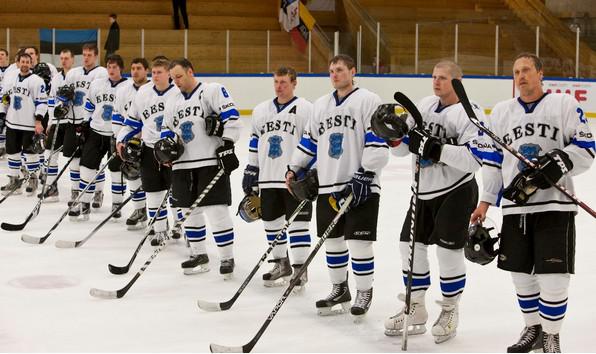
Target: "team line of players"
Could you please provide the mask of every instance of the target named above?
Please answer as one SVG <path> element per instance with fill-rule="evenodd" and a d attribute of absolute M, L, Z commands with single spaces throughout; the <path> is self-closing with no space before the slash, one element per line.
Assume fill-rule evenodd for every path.
<path fill-rule="evenodd" d="M 294 69 L 282 66 L 273 74 L 275 98 L 259 104 L 253 111 L 248 160 L 241 185 L 246 195 L 240 205 L 240 214 L 247 222 L 262 218 L 268 242 L 274 241 L 298 206 L 304 206 L 272 250 L 272 268 L 262 276 L 265 286 L 283 285 L 306 260 L 311 242 L 309 223 L 312 215 L 311 200 L 316 200 L 317 233 L 321 235 L 347 199 L 350 207 L 325 241 L 326 260 L 332 285 L 331 294 L 315 303 L 320 316 L 349 310 L 354 317 L 366 315 L 373 298 L 374 252 L 381 187 L 378 179 L 391 154 L 398 156 L 412 155 L 412 168 L 419 158 L 420 172 L 415 207 L 416 240 L 412 274 L 409 334 L 424 334 L 428 317 L 424 296 L 431 283 L 427 246 L 437 244 L 441 293 L 441 313 L 431 329 L 436 343 L 445 342 L 457 334 L 458 305 L 466 284 L 464 248 L 469 226 L 484 220 L 489 205 L 502 205 L 503 221 L 497 267 L 511 272 L 525 326 L 519 341 L 506 349 L 510 352 L 525 352 L 541 347 L 545 352 L 560 351 L 559 332 L 565 314 L 570 274 L 574 273 L 575 205 L 550 184 L 556 182 L 573 192 L 572 176 L 588 170 L 595 156 L 594 140 L 580 105 L 569 95 L 544 93 L 541 84 L 543 69 L 539 57 L 523 53 L 514 60 L 513 75 L 521 96 L 497 104 L 488 118 L 481 107 L 473 103 L 475 113 L 488 128 L 528 158 L 537 161 L 537 169 L 529 169 L 485 136 L 470 122 L 450 82 L 462 78 L 461 68 L 449 61 L 439 62 L 433 70 L 433 94 L 417 104 L 425 123 L 418 127 L 410 116 L 396 114 L 394 105 L 383 104 L 378 95 L 354 84 L 355 66 L 351 57 L 339 54 L 330 61 L 329 72 L 334 91 L 311 103 L 294 95 L 297 79 Z M 60 54 L 63 71 L 53 77 L 48 97 L 42 79 L 28 71 L 37 59 L 24 52 L 16 56 L 21 71 L 11 79 L 7 73 L 1 89 L 8 98 L 6 144 L 11 180 L 4 190 L 18 187 L 22 150 L 30 175 L 40 166 L 28 149 L 33 135 L 41 133 L 47 98 L 50 118 L 45 155 L 61 146 L 63 155 L 71 158 L 72 201 L 71 219 L 86 220 L 101 188 L 100 164 L 103 157 L 110 154 L 113 209 L 122 202 L 127 183 L 134 194 L 130 226 L 143 225 L 147 217 L 155 219 L 153 246 L 168 240 L 167 209 L 163 203 L 168 199 L 177 217 L 187 210 L 221 169 L 225 173 L 183 224 L 192 257 L 181 264 L 186 275 L 209 271 L 206 241 L 205 215 L 209 220 L 220 257 L 220 273 L 228 278 L 234 271 L 234 230 L 229 211 L 231 201 L 230 173 L 240 165 L 234 151 L 241 132 L 239 113 L 229 92 L 221 84 L 201 82 L 195 77 L 193 65 L 185 59 L 154 58 L 151 67 L 151 82 L 147 82 L 148 63 L 144 58 L 133 59 L 130 80 L 122 79 L 123 61 L 117 54 L 107 58 L 107 69 L 95 65 L 98 51 L 92 44 L 83 47 L 83 67 L 72 68 L 72 53 L 67 50 Z M 407 286 L 411 214 L 408 210 L 399 238 L 404 282 Z M 46 201 L 58 196 L 54 181 L 58 168 L 56 154 L 48 162 Z M 404 329 L 404 309 L 385 322 L 386 335 L 401 335 Z M 56 119 L 52 111 L 61 104 L 70 107 L 68 118 Z M 354 303 L 347 281 L 350 263 L 356 287 Z M 479 193 L 474 174 L 482 167 L 484 192 Z M 72 98 L 59 95 L 59 87 L 73 87 Z M 298 283 L 300 289 L 309 280 L 305 271 Z M 49 143 L 58 131 L 54 147 Z"/>

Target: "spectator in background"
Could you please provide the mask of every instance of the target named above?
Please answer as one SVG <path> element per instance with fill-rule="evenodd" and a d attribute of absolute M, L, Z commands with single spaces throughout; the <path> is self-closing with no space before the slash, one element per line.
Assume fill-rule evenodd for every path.
<path fill-rule="evenodd" d="M 179 9 L 184 23 L 185 28 L 188 29 L 189 27 L 188 17 L 187 13 L 186 4 L 186 0 L 174 0 L 172 1 L 173 5 L 173 9 L 174 25 L 175 29 L 180 29 L 180 23 L 178 15 Z"/>
<path fill-rule="evenodd" d="M 111 23 L 106 41 L 104 48 L 106 52 L 105 56 L 105 60 L 107 63 L 107 58 L 113 54 L 119 49 L 120 37 L 119 26 L 117 22 L 117 15 L 113 13 L 109 15 L 110 23 Z"/>

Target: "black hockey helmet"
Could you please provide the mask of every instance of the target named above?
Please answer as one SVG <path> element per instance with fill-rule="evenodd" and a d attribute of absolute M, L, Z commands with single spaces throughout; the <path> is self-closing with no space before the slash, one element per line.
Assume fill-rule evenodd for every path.
<path fill-rule="evenodd" d="M 131 138 L 126 142 L 124 147 L 122 151 L 122 157 L 123 161 L 128 162 L 138 162 L 141 160 L 141 156 L 143 147 L 142 141 L 137 138 Z"/>
<path fill-rule="evenodd" d="M 49 92 L 49 86 L 51 81 L 52 75 L 50 67 L 45 63 L 41 62 L 40 62 L 33 68 L 32 72 L 36 75 L 43 79 L 44 82 L 46 86 L 47 91 Z"/>
<path fill-rule="evenodd" d="M 255 193 L 250 193 L 243 198 L 239 204 L 237 214 L 245 221 L 249 223 L 261 219 L 262 215 L 261 210 L 261 200 L 259 196 Z"/>
<path fill-rule="evenodd" d="M 387 140 L 398 140 L 408 133 L 408 126 L 406 122 L 408 116 L 407 113 L 400 115 L 395 114 L 396 107 L 402 107 L 396 104 L 382 104 L 377 107 L 371 118 L 371 128 L 375 135 Z"/>
<path fill-rule="evenodd" d="M 40 134 L 36 134 L 32 137 L 32 141 L 30 147 L 29 146 L 29 151 L 34 154 L 40 154 L 44 152 L 45 150 L 45 138 L 46 138 L 45 134 L 41 133 Z"/>
<path fill-rule="evenodd" d="M 121 165 L 121 171 L 124 176 L 126 179 L 131 181 L 140 178 L 141 172 L 141 165 L 140 161 L 131 162 L 123 161 Z"/>
<path fill-rule="evenodd" d="M 57 88 L 56 95 L 61 98 L 68 101 L 73 101 L 74 99 L 75 94 L 74 87 L 73 87 L 69 85 L 64 85 Z"/>
<path fill-rule="evenodd" d="M 289 188 L 292 195 L 299 201 L 307 200 L 309 201 L 313 201 L 317 198 L 319 185 L 318 180 L 317 170 L 314 168 L 307 171 L 301 176 L 297 177 L 297 179 L 290 182 Z"/>
<path fill-rule="evenodd" d="M 469 228 L 464 247 L 464 252 L 465 256 L 469 261 L 483 265 L 485 265 L 493 261 L 498 253 L 498 246 L 496 249 L 494 245 L 498 242 L 499 237 L 492 238 L 489 233 L 494 229 L 493 227 L 489 228 L 482 226 L 482 224 L 472 224 Z"/>
<path fill-rule="evenodd" d="M 157 161 L 161 163 L 161 164 L 170 163 L 177 160 L 184 152 L 184 146 L 177 134 L 175 137 L 168 136 L 157 141 L 154 145 L 154 155 Z"/>

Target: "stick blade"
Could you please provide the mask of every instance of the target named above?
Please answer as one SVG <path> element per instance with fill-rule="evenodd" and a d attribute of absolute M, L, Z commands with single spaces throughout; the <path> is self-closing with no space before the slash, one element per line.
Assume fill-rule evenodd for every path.
<path fill-rule="evenodd" d="M 205 311 L 214 312 L 216 312 L 224 310 L 220 305 L 221 305 L 221 303 L 202 300 L 198 300 L 197 303 L 199 308 Z"/>
<path fill-rule="evenodd" d="M 423 119 L 421 114 L 418 109 L 415 105 L 406 95 L 401 92 L 396 92 L 394 95 L 394 99 L 408 111 L 416 123 L 416 125 L 422 127 L 423 125 Z"/>
<path fill-rule="evenodd" d="M 89 294 L 93 297 L 105 299 L 117 299 L 118 297 L 117 295 L 117 291 L 109 291 L 95 288 L 91 288 Z"/>
<path fill-rule="evenodd" d="M 127 266 L 122 266 L 124 267 L 119 266 L 115 266 L 111 264 L 108 264 L 108 268 L 109 272 L 116 275 L 120 275 L 128 273 L 129 269 L 129 267 Z"/>
<path fill-rule="evenodd" d="M 60 248 L 75 248 L 79 246 L 79 245 L 78 241 L 59 240 L 57 240 L 55 244 L 55 247 Z"/>
<path fill-rule="evenodd" d="M 210 351 L 213 353 L 243 353 L 244 351 L 242 346 L 226 346 L 215 344 L 210 344 Z"/>
<path fill-rule="evenodd" d="M 473 110 L 470 102 L 464 87 L 461 81 L 461 80 L 456 79 L 452 79 L 452 85 L 454 90 L 466 112 L 468 116 L 473 118 L 477 118 L 477 117 Z"/>
<path fill-rule="evenodd" d="M 4 223 L 0 224 L 0 228 L 7 231 L 20 231 L 24 229 L 26 225 L 26 223 L 20 224 L 13 224 L 2 222 Z"/>
<path fill-rule="evenodd" d="M 26 243 L 33 244 L 39 244 L 44 243 L 42 242 L 46 240 L 43 238 L 41 238 L 26 234 L 23 234 L 21 238 L 22 241 Z"/>

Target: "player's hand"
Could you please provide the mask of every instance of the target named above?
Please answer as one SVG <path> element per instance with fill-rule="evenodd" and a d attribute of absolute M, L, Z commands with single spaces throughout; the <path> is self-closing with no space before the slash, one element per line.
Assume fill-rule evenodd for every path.
<path fill-rule="evenodd" d="M 44 132 L 44 129 L 41 121 L 37 120 L 36 119 L 35 126 L 35 134 L 40 134 Z"/>
<path fill-rule="evenodd" d="M 290 184 L 290 183 L 296 179 L 296 176 L 293 170 L 288 169 L 288 170 L 285 175 L 285 183 L 288 190 L 289 191 L 291 191 Z"/>
<path fill-rule="evenodd" d="M 123 159 L 122 154 L 122 152 L 125 146 L 125 144 L 121 142 L 118 142 L 116 145 L 116 149 L 118 156 L 122 159 Z"/>
<path fill-rule="evenodd" d="M 485 221 L 487 212 L 490 205 L 489 203 L 482 201 L 481 201 L 478 206 L 473 212 L 471 215 L 470 220 L 470 224 L 475 224 L 479 222 L 483 222 Z"/>

